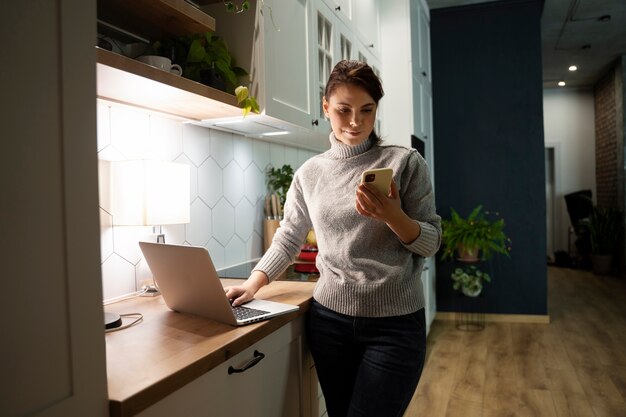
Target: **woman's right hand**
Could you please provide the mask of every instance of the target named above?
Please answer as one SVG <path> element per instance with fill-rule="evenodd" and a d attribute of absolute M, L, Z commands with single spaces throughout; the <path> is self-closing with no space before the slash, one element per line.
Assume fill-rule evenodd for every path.
<path fill-rule="evenodd" d="M 232 301 L 232 306 L 238 306 L 252 300 L 259 289 L 269 283 L 269 279 L 265 273 L 261 271 L 253 271 L 248 279 L 242 285 L 224 287 L 227 298 Z"/>

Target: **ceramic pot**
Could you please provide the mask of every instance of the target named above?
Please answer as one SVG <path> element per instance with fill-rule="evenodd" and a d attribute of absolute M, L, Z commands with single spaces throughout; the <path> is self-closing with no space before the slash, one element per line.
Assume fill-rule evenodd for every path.
<path fill-rule="evenodd" d="M 479 256 L 479 249 L 474 247 L 467 247 L 460 245 L 457 248 L 458 260 L 462 262 L 477 262 L 479 259 L 478 254 Z"/>
<path fill-rule="evenodd" d="M 477 297 L 482 291 L 482 283 L 479 282 L 477 287 L 473 287 L 471 288 L 464 286 L 462 288 L 462 293 L 467 296 L 470 297 Z"/>

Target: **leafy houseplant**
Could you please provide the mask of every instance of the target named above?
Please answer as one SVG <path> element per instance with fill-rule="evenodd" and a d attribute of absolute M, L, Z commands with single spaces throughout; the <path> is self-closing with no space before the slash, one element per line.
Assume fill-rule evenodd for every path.
<path fill-rule="evenodd" d="M 259 106 L 255 98 L 250 95 L 247 87 L 239 85 L 239 78 L 249 76 L 244 69 L 235 65 L 224 39 L 207 32 L 191 35 L 187 35 L 172 39 L 155 42 L 153 48 L 157 54 L 169 57 L 183 67 L 183 76 L 190 79 L 235 95 L 239 105 L 243 110 L 244 117 L 251 111 L 260 112 Z"/>
<path fill-rule="evenodd" d="M 614 254 L 621 235 L 623 212 L 615 208 L 607 208 L 599 207 L 594 205 L 591 214 L 587 223 L 591 242 L 591 253 L 593 270 L 596 274 L 603 275 L 610 273 Z"/>
<path fill-rule="evenodd" d="M 606 208 L 594 206 L 590 215 L 588 224 L 591 240 L 592 254 L 603 255 L 613 255 L 620 236 L 622 214 L 621 210 L 613 208 Z"/>
<path fill-rule="evenodd" d="M 491 282 L 491 278 L 488 274 L 478 270 L 476 266 L 471 265 L 465 268 L 456 268 L 451 276 L 454 282 L 453 287 L 454 290 L 462 290 L 463 294 L 470 297 L 476 297 L 481 293 L 483 285 L 483 281 L 487 282 Z"/>
<path fill-rule="evenodd" d="M 290 186 L 293 179 L 294 172 L 291 166 L 286 164 L 279 168 L 270 167 L 267 172 L 267 179 L 270 192 L 277 193 L 281 204 L 283 207 L 286 199 L 286 193 Z"/>
<path fill-rule="evenodd" d="M 442 239 L 443 247 L 442 260 L 452 258 L 456 251 L 460 252 L 459 256 L 460 260 L 477 261 L 479 255 L 482 260 L 490 259 L 497 252 L 509 256 L 511 240 L 504 232 L 505 223 L 501 217 L 491 221 L 487 216 L 491 213 L 482 211 L 482 205 L 477 205 L 467 218 L 463 218 L 451 207 L 451 219 L 442 221 Z"/>

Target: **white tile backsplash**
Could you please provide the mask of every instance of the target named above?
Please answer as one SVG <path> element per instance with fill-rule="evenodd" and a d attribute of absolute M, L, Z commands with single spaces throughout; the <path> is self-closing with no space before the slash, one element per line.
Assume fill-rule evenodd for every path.
<path fill-rule="evenodd" d="M 248 138 L 229 133 L 188 124 L 140 109 L 98 101 L 98 158 L 104 161 L 132 159 L 148 159 L 173 161 L 189 165 L 191 172 L 190 197 L 191 223 L 183 225 L 163 225 L 167 243 L 186 244 L 206 247 L 218 268 L 262 257 L 263 241 L 263 198 L 267 192 L 266 169 L 270 166 L 279 167 L 286 163 L 296 169 L 315 153 L 310 151 Z M 135 292 L 152 277 L 137 244 L 138 240 L 154 238 L 151 227 L 114 226 L 108 207 L 107 163 L 100 163 L 100 194 L 101 248 L 104 300 L 115 298 Z"/>

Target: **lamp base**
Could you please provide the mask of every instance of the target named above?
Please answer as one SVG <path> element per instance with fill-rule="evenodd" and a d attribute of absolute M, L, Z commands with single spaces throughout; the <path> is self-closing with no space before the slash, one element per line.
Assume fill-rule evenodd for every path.
<path fill-rule="evenodd" d="M 152 297 L 156 296 L 161 295 L 161 293 L 157 287 L 155 285 L 151 284 L 152 285 L 148 285 L 146 289 L 141 295 L 143 297 Z"/>
<path fill-rule="evenodd" d="M 122 324 L 122 320 L 119 314 L 115 313 L 105 312 L 104 317 L 104 321 L 105 329 L 110 329 L 120 327 Z"/>

